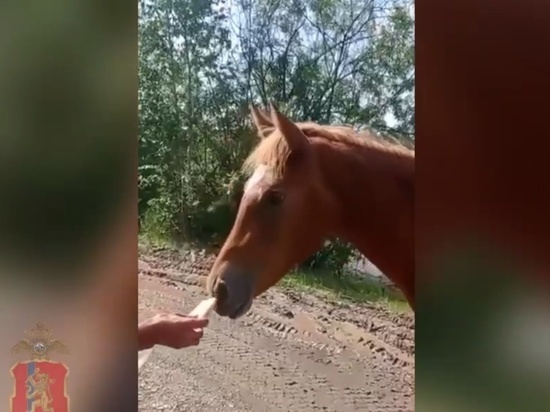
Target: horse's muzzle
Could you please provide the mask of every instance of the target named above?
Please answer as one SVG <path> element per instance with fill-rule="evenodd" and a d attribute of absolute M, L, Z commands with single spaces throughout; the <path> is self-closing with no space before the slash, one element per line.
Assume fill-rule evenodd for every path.
<path fill-rule="evenodd" d="M 233 267 L 228 264 L 217 277 L 211 290 L 211 294 L 217 298 L 216 313 L 221 316 L 226 316 L 232 319 L 236 319 L 244 315 L 252 306 L 254 290 L 254 277 L 246 272 Z"/>

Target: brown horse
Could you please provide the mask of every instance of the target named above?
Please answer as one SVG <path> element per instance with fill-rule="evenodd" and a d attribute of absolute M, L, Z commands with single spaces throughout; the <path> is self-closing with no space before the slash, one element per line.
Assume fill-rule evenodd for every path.
<path fill-rule="evenodd" d="M 243 169 L 249 176 L 233 227 L 214 264 L 208 278 L 207 286 L 209 293 L 218 298 L 217 314 L 235 319 L 248 312 L 254 298 L 276 283 L 297 264 L 306 259 L 322 247 L 328 237 L 337 237 L 353 244 L 398 286 L 414 310 L 414 183 L 415 159 L 413 151 L 399 145 L 384 142 L 371 135 L 359 136 L 349 127 L 322 126 L 312 123 L 293 123 L 271 106 L 271 114 L 251 107 L 252 117 L 262 139 L 245 162 Z"/>

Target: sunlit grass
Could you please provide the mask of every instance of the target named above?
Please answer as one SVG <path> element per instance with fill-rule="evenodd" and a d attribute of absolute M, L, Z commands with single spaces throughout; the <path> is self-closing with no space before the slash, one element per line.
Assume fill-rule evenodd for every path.
<path fill-rule="evenodd" d="M 411 312 L 410 307 L 402 295 L 376 281 L 372 281 L 349 274 L 336 275 L 329 271 L 312 271 L 296 270 L 286 276 L 279 282 L 278 286 L 284 289 L 307 293 L 315 294 L 330 300 L 353 303 L 370 303 L 379 304 L 394 312 L 403 313 Z M 162 247 L 174 250 L 180 250 L 187 247 L 193 247 L 188 245 L 183 246 L 173 241 L 168 241 L 148 234 L 140 233 L 138 240 L 140 249 L 144 251 L 156 247 Z"/>
<path fill-rule="evenodd" d="M 348 274 L 344 274 L 337 276 L 330 272 L 316 272 L 297 270 L 283 278 L 279 284 L 284 289 L 290 289 L 302 292 L 309 293 L 319 294 L 326 298 L 338 301 L 346 301 L 352 303 L 373 303 L 382 305 L 395 312 L 405 313 L 411 311 L 404 297 L 398 293 L 386 287 L 375 281 L 371 281 Z"/>

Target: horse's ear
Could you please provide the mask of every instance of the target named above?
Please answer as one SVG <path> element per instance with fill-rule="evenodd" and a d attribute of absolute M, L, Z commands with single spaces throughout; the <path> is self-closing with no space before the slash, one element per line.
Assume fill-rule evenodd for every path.
<path fill-rule="evenodd" d="M 291 151 L 300 152 L 308 149 L 310 144 L 308 139 L 296 124 L 280 113 L 278 111 L 272 103 L 270 103 L 270 107 L 273 125 L 278 128 L 287 142 Z"/>
<path fill-rule="evenodd" d="M 269 129 L 275 128 L 269 116 L 265 111 L 258 109 L 251 104 L 250 109 L 254 123 L 256 127 L 261 138 L 266 138 L 269 134 Z"/>

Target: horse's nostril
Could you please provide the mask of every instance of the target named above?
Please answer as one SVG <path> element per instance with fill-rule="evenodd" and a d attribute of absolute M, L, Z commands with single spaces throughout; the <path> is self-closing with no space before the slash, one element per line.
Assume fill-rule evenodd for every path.
<path fill-rule="evenodd" d="M 227 286 L 224 281 L 220 280 L 218 280 L 215 285 L 213 293 L 215 297 L 216 297 L 218 302 L 222 302 L 226 300 L 228 296 L 228 290 Z"/>

